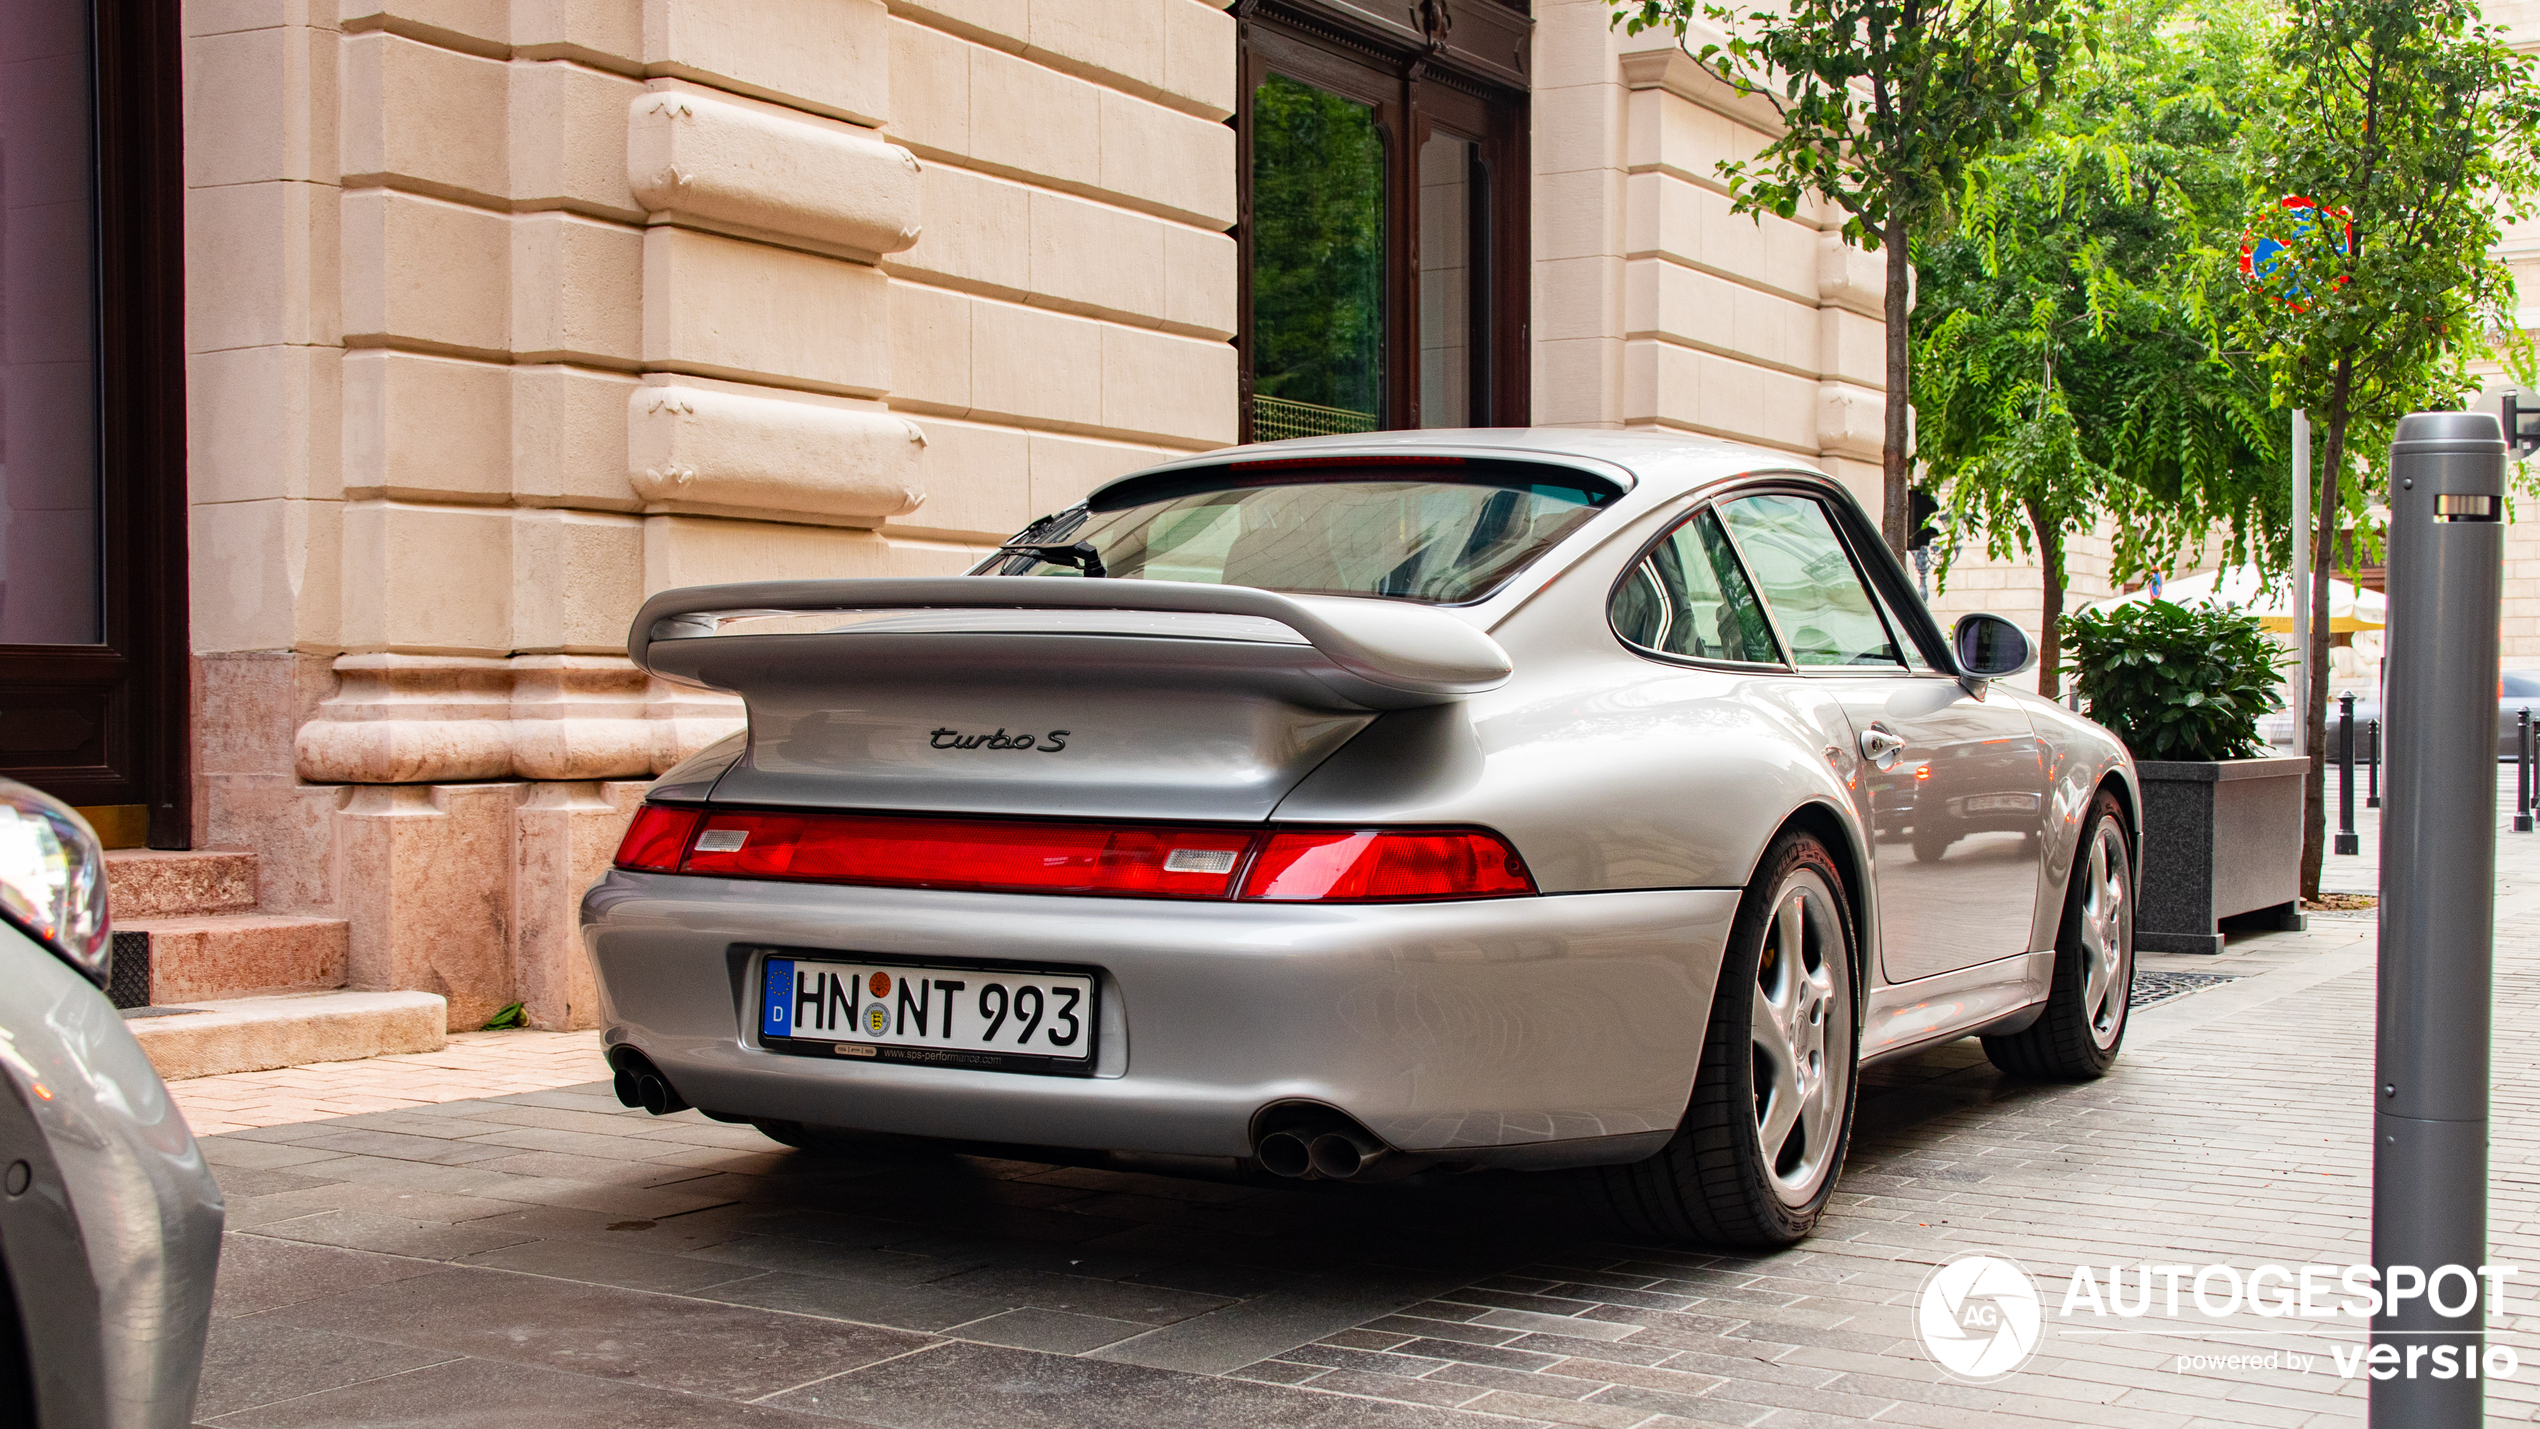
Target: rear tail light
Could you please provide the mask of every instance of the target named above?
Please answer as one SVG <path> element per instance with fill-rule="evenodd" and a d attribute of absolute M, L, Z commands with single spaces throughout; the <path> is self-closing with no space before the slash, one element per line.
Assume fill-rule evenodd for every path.
<path fill-rule="evenodd" d="M 1291 831 L 1268 834 L 1248 873 L 1242 898 L 1278 901 L 1404 901 L 1529 895 L 1537 892 L 1518 854 L 1498 836 L 1480 832 Z"/>
<path fill-rule="evenodd" d="M 1221 898 L 1229 892 L 1235 869 L 1252 836 L 1239 832 L 933 818 L 717 813 L 705 820 L 683 867 L 690 874 L 932 888 Z"/>
<path fill-rule="evenodd" d="M 885 815 L 720 813 L 647 804 L 640 809 L 617 854 L 619 868 L 739 878 L 961 890 L 1217 899 L 1378 902 L 1506 897 L 1537 892 L 1520 857 L 1501 837 L 1483 831 L 1251 831 Z"/>
<path fill-rule="evenodd" d="M 640 806 L 622 840 L 615 858 L 616 867 L 654 872 L 676 872 L 690 840 L 703 815 L 701 810 L 647 804 Z"/>

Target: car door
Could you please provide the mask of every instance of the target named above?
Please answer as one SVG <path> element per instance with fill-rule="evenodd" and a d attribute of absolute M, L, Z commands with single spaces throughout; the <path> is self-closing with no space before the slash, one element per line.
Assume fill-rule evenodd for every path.
<path fill-rule="evenodd" d="M 1934 655 L 1866 580 L 1835 514 L 1820 497 L 1796 491 L 1762 491 L 1726 499 L 1716 507 L 1800 677 L 1826 682 L 1841 704 L 1853 737 L 1856 775 L 1867 789 L 1879 897 L 1881 964 L 1889 982 L 1911 981 L 2030 951 L 2047 816 L 2041 747 L 2025 710 L 2012 698 L 1989 698 L 1931 662 Z"/>

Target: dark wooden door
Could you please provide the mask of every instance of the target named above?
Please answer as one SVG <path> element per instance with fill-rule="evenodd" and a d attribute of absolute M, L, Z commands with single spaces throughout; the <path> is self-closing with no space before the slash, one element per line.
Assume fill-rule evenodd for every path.
<path fill-rule="evenodd" d="M 171 0 L 0 0 L 0 44 L 11 83 L 0 87 L 0 772 L 83 807 L 110 846 L 189 844 L 182 283 L 182 193 L 178 3 Z"/>
<path fill-rule="evenodd" d="M 1242 22 L 1241 97 L 1238 111 L 1242 430 L 1245 441 L 1395 428 L 1522 425 L 1529 421 L 1527 120 L 1522 65 L 1483 66 L 1409 27 L 1423 17 L 1477 16 L 1466 29 L 1522 61 L 1524 11 L 1498 0 L 1404 7 L 1407 20 L 1380 20 L 1381 9 L 1301 0 L 1238 6 Z"/>

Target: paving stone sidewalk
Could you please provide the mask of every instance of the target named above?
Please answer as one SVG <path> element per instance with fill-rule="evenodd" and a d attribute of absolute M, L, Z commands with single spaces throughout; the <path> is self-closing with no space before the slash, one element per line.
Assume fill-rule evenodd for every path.
<path fill-rule="evenodd" d="M 231 1229 L 199 1416 L 219 1426 L 813 1426 L 841 1421 L 900 1429 L 1088 1429 L 1092 1426 L 1609 1426 L 1905 1424 L 1944 1427 L 2360 1424 L 2363 1389 L 2328 1369 L 2326 1346 L 2360 1341 L 2352 1328 L 2245 1319 L 2183 1335 L 2174 1321 L 2124 1335 L 2087 1333 L 2053 1316 L 2073 1264 L 2348 1262 L 2367 1247 L 2373 920 L 2364 915 L 2316 915 L 2308 932 L 2242 937 L 2220 958 L 2145 958 L 2146 969 L 2235 975 L 2139 1011 L 2118 1070 L 2091 1086 L 2036 1086 L 2001 1078 L 1967 1041 L 1869 1072 L 1854 1155 L 1821 1235 L 1796 1251 L 1750 1258 L 1618 1241 L 1572 1209 L 1562 1177 L 1476 1174 L 1434 1185 L 1276 1186 L 1004 1159 L 881 1140 L 843 1161 L 789 1153 L 745 1127 L 625 1111 L 599 1083 L 254 1127 L 204 1139 L 231 1199 Z M 2540 835 L 2502 839 L 2493 1225 L 2497 1259 L 2540 1268 L 2540 936 Z M 1911 1301 L 1933 1265 L 1971 1249 L 2013 1257 L 2045 1287 L 2049 1324 L 2039 1355 L 2009 1380 L 1979 1388 L 1941 1377 L 1915 1341 Z M 2487 1387 L 2493 1421 L 2526 1421 L 2540 1408 L 2540 1318 L 2525 1287 L 2493 1340 L 2517 1348 L 2527 1369 Z M 2310 1370 L 2178 1370 L 2180 1354 L 2316 1353 Z"/>
<path fill-rule="evenodd" d="M 452 1034 L 443 1050 L 185 1079 L 168 1084 L 172 1095 L 197 1136 L 582 1084 L 609 1076 L 596 1033 L 522 1030 Z"/>

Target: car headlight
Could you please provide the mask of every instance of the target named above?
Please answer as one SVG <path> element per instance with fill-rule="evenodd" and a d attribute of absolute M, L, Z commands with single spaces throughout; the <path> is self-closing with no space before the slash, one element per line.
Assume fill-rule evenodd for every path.
<path fill-rule="evenodd" d="M 108 982 L 111 949 L 103 852 L 92 830 L 68 805 L 35 789 L 0 778 L 0 914 L 53 949 L 101 988 Z"/>

